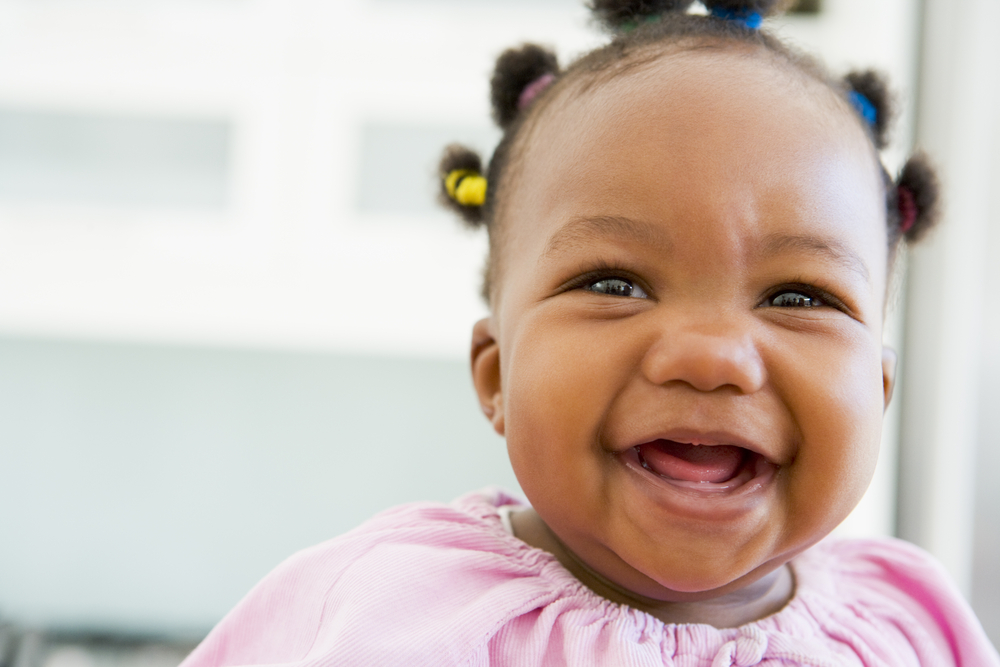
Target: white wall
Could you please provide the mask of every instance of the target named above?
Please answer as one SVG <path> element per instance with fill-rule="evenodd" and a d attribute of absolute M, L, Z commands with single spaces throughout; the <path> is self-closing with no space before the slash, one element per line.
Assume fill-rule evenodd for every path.
<path fill-rule="evenodd" d="M 913 251 L 908 295 L 907 374 L 903 383 L 904 444 L 901 489 L 900 533 L 929 550 L 942 561 L 968 595 L 994 643 L 1000 643 L 1000 583 L 996 565 L 1000 560 L 1000 503 L 995 476 L 1000 460 L 1000 436 L 995 417 L 1000 398 L 997 388 L 1000 377 L 1000 290 L 995 259 L 1000 253 L 1000 210 L 995 202 L 1000 180 L 1000 63 L 1000 48 L 992 28 L 1000 21 L 1000 5 L 989 0 L 927 0 L 923 43 L 924 62 L 917 128 L 917 140 L 931 152 L 942 169 L 945 192 L 943 223 L 927 244 Z"/>
<path fill-rule="evenodd" d="M 0 338 L 0 440 L 3 444 L 0 493 L 0 613 L 31 625 L 193 635 L 203 633 L 270 569 L 292 552 L 344 532 L 385 507 L 413 500 L 446 500 L 493 483 L 517 490 L 503 442 L 480 416 L 464 362 L 354 355 Z"/>
<path fill-rule="evenodd" d="M 924 62 L 917 134 L 918 142 L 932 153 L 942 170 L 945 193 L 942 224 L 926 244 L 913 250 L 908 298 L 906 374 L 903 379 L 904 441 L 902 476 L 901 534 L 931 551 L 943 562 L 967 595 L 972 591 L 977 447 L 979 437 L 981 381 L 995 379 L 986 363 L 997 344 L 982 337 L 986 314 L 1000 305 L 995 292 L 988 291 L 988 258 L 1000 248 L 990 246 L 990 227 L 998 224 L 995 191 L 997 168 L 995 148 L 1000 134 L 1000 48 L 991 28 L 1000 20 L 1000 5 L 989 0 L 927 1 L 923 47 Z M 994 405 L 983 413 L 984 424 L 992 417 Z"/>

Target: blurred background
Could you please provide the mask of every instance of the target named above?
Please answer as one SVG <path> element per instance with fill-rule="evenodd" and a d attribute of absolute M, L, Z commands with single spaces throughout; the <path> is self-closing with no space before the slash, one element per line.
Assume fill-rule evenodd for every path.
<path fill-rule="evenodd" d="M 444 144 L 458 139 L 488 153 L 500 136 L 489 122 L 488 78 L 499 51 L 526 40 L 554 46 L 564 62 L 603 41 L 578 0 L 0 0 L 0 667 L 173 666 L 256 581 L 290 553 L 348 530 L 381 509 L 409 500 L 445 500 L 490 483 L 518 490 L 501 442 L 479 413 L 466 363 L 470 326 L 485 313 L 477 292 L 486 239 L 464 230 L 434 205 L 436 158 Z M 902 369 L 875 481 L 862 504 L 839 530 L 848 535 L 900 535 L 937 554 L 974 605 L 995 644 L 1000 642 L 1000 427 L 992 417 L 1000 403 L 1000 210 L 991 194 L 1000 190 L 1000 49 L 992 32 L 1000 22 L 1000 3 L 990 0 L 820 0 L 773 23 L 790 41 L 821 54 L 836 71 L 872 65 L 890 73 L 903 109 L 886 161 L 895 170 L 915 144 L 929 149 L 946 174 L 947 225 L 900 263 L 887 337 L 901 351 Z"/>

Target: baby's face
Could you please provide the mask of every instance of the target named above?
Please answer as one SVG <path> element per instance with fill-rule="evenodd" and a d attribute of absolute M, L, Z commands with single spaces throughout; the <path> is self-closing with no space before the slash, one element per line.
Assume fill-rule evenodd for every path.
<path fill-rule="evenodd" d="M 884 200 L 875 159 L 857 120 L 824 87 L 755 57 L 705 51 L 673 55 L 578 95 L 564 94 L 545 110 L 527 143 L 504 209 L 505 238 L 494 315 L 478 325 L 472 365 L 483 408 L 506 439 L 514 470 L 528 498 L 553 534 L 593 571 L 631 591 L 661 601 L 732 592 L 772 571 L 831 531 L 858 502 L 872 477 L 892 372 L 881 342 L 887 261 Z"/>

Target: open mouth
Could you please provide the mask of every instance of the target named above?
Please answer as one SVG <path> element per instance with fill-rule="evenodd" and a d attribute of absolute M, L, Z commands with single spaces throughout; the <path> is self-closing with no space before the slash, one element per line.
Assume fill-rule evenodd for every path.
<path fill-rule="evenodd" d="M 634 447 L 639 464 L 647 471 L 675 485 L 691 488 L 724 490 L 738 487 L 773 467 L 764 457 L 745 448 L 733 445 L 697 445 L 660 439 Z"/>

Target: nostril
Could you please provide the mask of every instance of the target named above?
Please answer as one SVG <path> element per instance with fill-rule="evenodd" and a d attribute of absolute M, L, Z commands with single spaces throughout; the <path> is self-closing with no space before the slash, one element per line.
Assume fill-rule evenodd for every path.
<path fill-rule="evenodd" d="M 673 382 L 683 382 L 702 392 L 713 391 L 727 387 L 735 388 L 739 393 L 750 394 L 760 389 L 766 381 L 766 370 L 755 343 L 749 336 L 726 336 L 693 332 L 682 332 L 659 338 L 647 352 L 643 361 L 643 372 L 650 382 L 661 385 Z"/>

